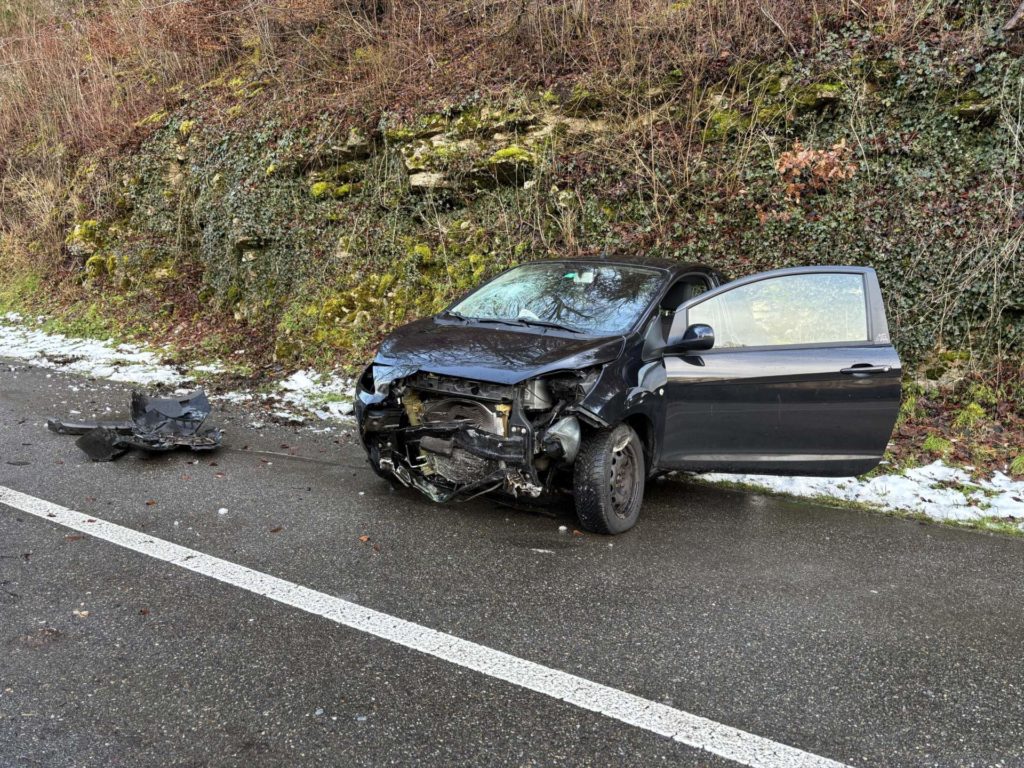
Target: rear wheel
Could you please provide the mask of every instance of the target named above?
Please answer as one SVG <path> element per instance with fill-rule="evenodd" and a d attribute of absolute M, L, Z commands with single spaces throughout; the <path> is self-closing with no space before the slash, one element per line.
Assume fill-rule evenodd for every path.
<path fill-rule="evenodd" d="M 628 424 L 620 424 L 614 427 L 593 432 L 584 439 L 574 467 L 574 494 L 576 510 L 581 526 L 588 531 L 609 534 L 621 533 L 633 527 L 638 518 L 643 498 L 646 471 L 642 445 L 636 433 Z"/>

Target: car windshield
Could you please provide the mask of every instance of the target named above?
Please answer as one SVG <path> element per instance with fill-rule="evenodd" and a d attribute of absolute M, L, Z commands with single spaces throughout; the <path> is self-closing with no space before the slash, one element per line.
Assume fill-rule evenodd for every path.
<path fill-rule="evenodd" d="M 537 325 L 560 328 L 573 332 L 604 336 L 618 335 L 627 332 L 653 298 L 664 278 L 660 272 L 649 268 L 610 264 L 576 263 L 532 263 L 510 270 L 491 281 L 450 309 L 449 314 L 471 319 L 506 323 L 516 325 Z"/>

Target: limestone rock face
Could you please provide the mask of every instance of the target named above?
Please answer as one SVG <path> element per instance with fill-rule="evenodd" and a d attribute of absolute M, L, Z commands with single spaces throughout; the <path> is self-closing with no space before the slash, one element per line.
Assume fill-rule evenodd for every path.
<path fill-rule="evenodd" d="M 420 192 L 433 190 L 446 189 L 450 188 L 447 178 L 443 173 L 425 171 L 412 174 L 409 176 L 408 181 L 410 190 Z"/>
<path fill-rule="evenodd" d="M 372 145 L 370 140 L 362 130 L 356 127 L 350 129 L 347 139 L 343 146 L 338 149 L 338 155 L 344 157 L 344 161 L 351 161 L 364 159 L 370 155 L 372 150 Z"/>

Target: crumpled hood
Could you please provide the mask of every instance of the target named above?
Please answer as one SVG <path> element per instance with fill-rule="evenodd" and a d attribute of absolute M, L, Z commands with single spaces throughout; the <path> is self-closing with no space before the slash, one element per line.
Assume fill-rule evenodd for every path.
<path fill-rule="evenodd" d="M 575 337 L 533 329 L 526 331 L 511 330 L 500 325 L 481 325 L 440 322 L 431 317 L 417 321 L 397 329 L 384 340 L 375 359 L 375 364 L 417 368 L 429 372 L 503 384 L 515 384 L 540 375 L 561 370 L 575 370 L 608 362 L 618 357 L 624 340 L 620 337 L 597 339 Z"/>

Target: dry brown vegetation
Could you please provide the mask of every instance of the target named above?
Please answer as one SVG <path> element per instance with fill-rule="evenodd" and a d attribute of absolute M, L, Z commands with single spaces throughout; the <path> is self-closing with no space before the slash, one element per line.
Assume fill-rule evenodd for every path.
<path fill-rule="evenodd" d="M 850 21 L 873 23 L 880 49 L 913 35 L 940 34 L 946 16 L 969 13 L 957 3 L 937 8 L 924 0 L 801 2 L 794 0 L 487 0 L 392 2 L 385 0 L 171 0 L 76 2 L 49 0 L 10 0 L 0 7 L 0 228 L 6 234 L 28 227 L 34 236 L 16 240 L 36 243 L 49 257 L 67 218 L 66 201 L 72 197 L 76 159 L 132 140 L 147 129 L 138 123 L 158 109 L 170 106 L 233 62 L 243 58 L 257 69 L 278 109 L 295 121 L 323 109 L 372 123 L 383 110 L 399 114 L 448 95 L 576 83 L 582 78 L 628 114 L 649 114 L 658 82 L 674 69 L 691 86 L 672 95 L 699 111 L 706 83 L 726 77 L 731 63 L 779 51 L 812 49 L 831 31 Z M 685 156 L 701 144 L 699 132 L 683 130 L 665 133 L 648 126 L 648 156 L 634 158 L 649 167 L 655 161 L 649 152 L 668 152 L 675 162 L 675 183 L 685 178 Z"/>

